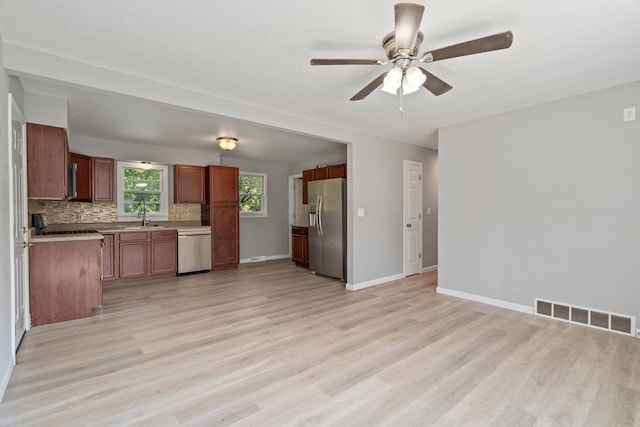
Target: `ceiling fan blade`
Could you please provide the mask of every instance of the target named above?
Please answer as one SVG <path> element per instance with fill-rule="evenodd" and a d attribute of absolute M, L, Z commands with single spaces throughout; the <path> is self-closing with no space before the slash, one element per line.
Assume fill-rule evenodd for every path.
<path fill-rule="evenodd" d="M 451 86 L 434 75 L 425 70 L 420 67 L 418 67 L 426 77 L 426 79 L 422 86 L 431 92 L 434 96 L 439 96 L 447 92 L 453 88 Z"/>
<path fill-rule="evenodd" d="M 417 36 L 421 22 L 424 10 L 424 5 L 408 3 L 400 3 L 395 5 L 394 9 L 395 13 L 395 39 L 396 49 L 399 53 L 406 50 L 405 54 L 411 54 L 414 49 Z"/>
<path fill-rule="evenodd" d="M 387 63 L 386 61 L 371 59 L 348 59 L 326 58 L 314 58 L 310 60 L 310 65 L 383 65 Z"/>
<path fill-rule="evenodd" d="M 512 45 L 513 35 L 511 31 L 501 33 L 453 45 L 424 53 L 419 60 L 423 62 L 433 62 L 445 59 L 463 56 L 508 48 Z"/>
<path fill-rule="evenodd" d="M 386 74 L 386 72 L 380 75 L 352 97 L 350 100 L 353 101 L 361 100 L 368 96 L 372 92 L 383 83 L 384 78 Z"/>

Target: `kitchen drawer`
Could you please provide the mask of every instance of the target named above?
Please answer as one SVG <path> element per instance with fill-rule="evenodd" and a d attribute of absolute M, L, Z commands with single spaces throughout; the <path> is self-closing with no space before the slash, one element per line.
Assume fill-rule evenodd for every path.
<path fill-rule="evenodd" d="M 292 226 L 292 235 L 308 235 L 308 227 L 296 226 Z"/>
<path fill-rule="evenodd" d="M 176 230 L 162 230 L 160 231 L 154 231 L 150 232 L 151 236 L 151 240 L 164 239 L 162 240 L 168 239 L 177 238 L 177 234 Z"/>
<path fill-rule="evenodd" d="M 147 240 L 147 232 L 123 232 L 119 233 L 119 241 L 124 241 Z"/>

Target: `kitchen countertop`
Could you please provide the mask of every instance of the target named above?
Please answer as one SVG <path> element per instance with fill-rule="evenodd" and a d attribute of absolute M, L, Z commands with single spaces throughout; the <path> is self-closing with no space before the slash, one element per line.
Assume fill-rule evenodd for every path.
<path fill-rule="evenodd" d="M 187 232 L 198 231 L 209 231 L 212 227 L 206 226 L 185 224 L 171 225 L 151 225 L 143 227 L 132 224 L 122 224 L 106 223 L 104 224 L 92 224 L 87 227 L 83 224 L 58 224 L 48 227 L 47 231 L 61 231 L 86 229 L 95 230 L 97 233 L 85 233 L 79 234 L 75 233 L 63 234 L 39 235 L 35 235 L 33 227 L 32 229 L 30 241 L 34 243 L 74 241 L 101 239 L 104 237 L 99 233 L 116 233 L 129 232 L 152 231 L 183 231 Z"/>
<path fill-rule="evenodd" d="M 44 235 L 32 235 L 30 239 L 31 244 L 32 243 L 61 242 L 66 241 L 73 241 L 96 240 L 103 239 L 103 236 L 99 233 L 87 233 L 85 234 L 66 234 Z"/>

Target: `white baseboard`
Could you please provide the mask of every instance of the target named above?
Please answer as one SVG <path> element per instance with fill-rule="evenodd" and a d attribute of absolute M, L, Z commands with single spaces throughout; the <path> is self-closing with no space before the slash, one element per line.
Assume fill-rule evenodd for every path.
<path fill-rule="evenodd" d="M 249 258 L 244 259 L 240 259 L 240 264 L 246 263 L 259 262 L 267 261 L 272 260 L 279 259 L 288 258 L 292 257 L 288 254 L 281 254 L 283 255 L 264 256 L 264 255 L 260 256 L 256 256 Z"/>
<path fill-rule="evenodd" d="M 402 273 L 397 275 L 395 275 L 382 278 L 376 279 L 370 281 L 353 284 L 346 283 L 346 289 L 354 291 L 374 286 L 382 284 L 401 279 L 405 277 Z"/>
<path fill-rule="evenodd" d="M 491 305 L 516 311 L 528 314 L 533 314 L 533 307 L 509 302 L 464 292 L 449 289 L 438 286 L 436 289 L 437 293 L 482 303 Z"/>
<path fill-rule="evenodd" d="M 436 270 L 438 269 L 438 265 L 435 265 L 431 266 L 422 268 L 421 273 L 424 273 Z"/>
<path fill-rule="evenodd" d="M 0 384 L 0 402 L 2 402 L 5 393 L 9 383 L 13 371 L 14 365 L 12 361 L 13 360 L 9 360 L 8 366 L 5 369 L 5 371 L 2 377 L 2 380 Z"/>

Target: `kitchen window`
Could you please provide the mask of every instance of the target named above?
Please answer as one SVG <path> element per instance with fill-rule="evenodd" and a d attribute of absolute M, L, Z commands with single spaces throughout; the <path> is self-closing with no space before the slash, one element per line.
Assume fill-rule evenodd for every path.
<path fill-rule="evenodd" d="M 267 175 L 263 173 L 240 172 L 239 177 L 239 183 L 240 217 L 267 217 Z"/>
<path fill-rule="evenodd" d="M 164 221 L 168 220 L 168 166 L 143 162 L 131 162 L 117 161 L 117 199 L 118 221 L 136 221 L 145 210 L 147 219 L 151 220 Z"/>

